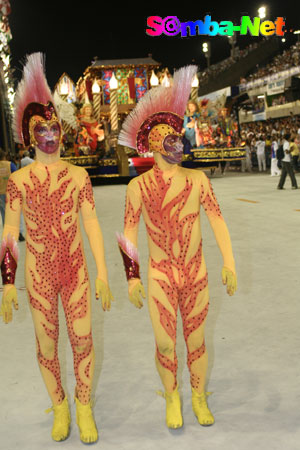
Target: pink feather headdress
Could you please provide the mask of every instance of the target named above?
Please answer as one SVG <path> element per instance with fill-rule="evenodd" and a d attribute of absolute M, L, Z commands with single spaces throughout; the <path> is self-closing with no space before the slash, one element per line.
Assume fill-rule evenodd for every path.
<path fill-rule="evenodd" d="M 172 129 L 175 134 L 181 134 L 183 123 L 183 118 L 187 103 L 190 93 L 192 80 L 197 70 L 197 66 L 193 65 L 189 65 L 174 72 L 173 83 L 171 87 L 164 87 L 162 86 L 150 89 L 139 101 L 136 106 L 124 121 L 118 140 L 119 144 L 136 149 L 141 154 L 149 151 L 149 136 L 154 127 L 161 125 L 166 125 L 165 130 L 157 130 L 156 137 L 160 144 L 155 150 L 165 153 L 161 143 L 167 134 L 172 134 Z"/>
<path fill-rule="evenodd" d="M 13 128 L 14 136 L 16 142 L 23 143 L 27 147 L 30 143 L 29 122 L 31 117 L 35 115 L 40 116 L 46 120 L 51 120 L 53 114 L 57 119 L 58 115 L 54 107 L 54 102 L 51 91 L 46 80 L 44 66 L 44 58 L 42 53 L 36 52 L 26 57 L 26 61 L 23 71 L 23 76 L 17 87 L 14 103 L 14 114 L 12 128 Z"/>

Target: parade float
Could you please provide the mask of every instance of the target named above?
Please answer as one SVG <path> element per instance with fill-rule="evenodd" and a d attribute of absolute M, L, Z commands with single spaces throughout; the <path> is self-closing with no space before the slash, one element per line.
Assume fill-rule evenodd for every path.
<path fill-rule="evenodd" d="M 64 132 L 64 141 L 63 158 L 74 164 L 84 166 L 88 171 L 91 177 L 96 179 L 126 177 L 130 177 L 150 168 L 154 164 L 151 156 L 141 159 L 130 149 L 117 145 L 117 138 L 122 121 L 146 92 L 153 87 L 153 76 L 161 76 L 159 69 L 160 65 L 149 56 L 145 58 L 114 60 L 99 60 L 95 58 L 91 65 L 86 69 L 83 75 L 75 84 L 67 74 L 62 74 L 55 87 L 55 100 L 62 119 Z"/>
<path fill-rule="evenodd" d="M 55 101 L 63 123 L 64 135 L 62 158 L 74 164 L 84 166 L 95 181 L 110 178 L 109 182 L 138 175 L 151 168 L 154 162 L 152 154 L 138 155 L 131 149 L 118 145 L 117 138 L 122 122 L 149 89 L 154 89 L 159 85 L 169 86 L 173 81 L 168 69 L 161 69 L 159 64 L 150 55 L 146 58 L 114 60 L 100 60 L 96 57 L 76 84 L 65 72 L 58 81 L 54 91 Z M 184 138 L 185 148 L 182 163 L 186 167 L 210 169 L 212 173 L 218 165 L 222 169 L 227 162 L 238 161 L 245 157 L 245 151 L 239 139 L 237 125 L 229 108 L 225 106 L 227 97 L 223 92 L 215 97 L 198 98 L 198 79 L 196 75 L 192 84 L 191 95 L 184 120 Z"/>
<path fill-rule="evenodd" d="M 245 143 L 240 137 L 238 117 L 234 108 L 230 89 L 223 89 L 202 97 L 198 99 L 196 89 L 192 90 L 191 97 L 187 105 L 187 110 L 184 119 L 184 153 L 182 165 L 186 167 L 207 169 L 214 173 L 215 169 L 219 167 L 222 173 L 227 163 L 240 164 L 238 163 L 246 157 Z"/>

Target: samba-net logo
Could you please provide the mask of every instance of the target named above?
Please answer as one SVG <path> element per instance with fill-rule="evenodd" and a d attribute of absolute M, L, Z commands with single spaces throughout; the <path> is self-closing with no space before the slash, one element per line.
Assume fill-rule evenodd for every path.
<path fill-rule="evenodd" d="M 271 35 L 284 36 L 285 19 L 282 17 L 277 17 L 276 21 L 267 20 L 261 21 L 261 17 L 255 17 L 252 19 L 248 16 L 242 16 L 240 25 L 235 25 L 230 21 L 212 21 L 210 15 L 206 15 L 204 20 L 189 21 L 181 23 L 177 16 L 168 16 L 164 18 L 157 16 L 149 16 L 147 19 L 147 24 L 146 33 L 150 36 L 160 36 L 163 34 L 169 36 L 174 36 L 179 35 L 182 37 L 196 36 L 203 35 L 214 36 L 219 35 L 224 36 L 232 36 L 235 32 L 241 35 L 249 34 L 253 36 L 257 36 L 261 35 L 266 36 L 273 36 Z"/>

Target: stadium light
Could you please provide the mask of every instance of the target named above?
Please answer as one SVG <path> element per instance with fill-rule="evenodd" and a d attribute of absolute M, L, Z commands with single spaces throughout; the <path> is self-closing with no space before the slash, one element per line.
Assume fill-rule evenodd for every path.
<path fill-rule="evenodd" d="M 295 30 L 293 33 L 293 34 L 298 35 L 297 38 L 298 43 L 300 39 L 300 30 L 298 29 L 299 30 Z"/>
<path fill-rule="evenodd" d="M 206 53 L 208 52 L 208 43 L 206 42 L 205 41 L 202 45 L 203 52 Z"/>
<path fill-rule="evenodd" d="M 210 49 L 210 43 L 208 42 L 204 42 L 202 45 L 202 50 L 205 55 L 205 56 L 207 59 L 207 65 L 209 68 L 210 64 L 210 58 L 211 54 Z"/>
<path fill-rule="evenodd" d="M 264 19 L 266 16 L 266 8 L 265 6 L 261 6 L 258 10 L 258 14 L 261 19 Z"/>

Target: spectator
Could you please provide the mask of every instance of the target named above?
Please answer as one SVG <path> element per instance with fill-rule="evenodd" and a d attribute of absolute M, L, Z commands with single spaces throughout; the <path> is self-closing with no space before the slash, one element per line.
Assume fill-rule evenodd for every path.
<path fill-rule="evenodd" d="M 0 211 L 2 219 L 2 223 L 4 226 L 5 214 L 5 206 L 6 194 L 6 190 L 8 179 L 11 173 L 18 169 L 17 168 L 15 164 L 7 160 L 6 153 L 2 150 L 4 149 L 0 149 Z"/>
<path fill-rule="evenodd" d="M 284 137 L 283 142 L 284 157 L 281 162 L 282 162 L 282 166 L 281 175 L 277 189 L 284 189 L 284 185 L 286 178 L 288 174 L 291 180 L 292 188 L 292 189 L 296 189 L 298 188 L 297 183 L 293 169 L 291 161 L 291 154 L 289 138 L 290 140 L 290 134 L 286 134 Z"/>
<path fill-rule="evenodd" d="M 21 168 L 26 166 L 34 162 L 34 159 L 30 158 L 30 155 L 28 151 L 25 151 L 21 160 L 20 165 Z"/>
<path fill-rule="evenodd" d="M 291 155 L 292 159 L 292 163 L 294 171 L 297 172 L 298 170 L 299 149 L 297 142 L 297 138 L 293 138 L 290 144 Z"/>
<path fill-rule="evenodd" d="M 251 172 L 252 172 L 251 152 L 251 144 L 249 139 L 246 139 L 245 152 L 246 150 L 246 157 L 241 162 L 241 171 L 244 172 L 246 171 Z"/>
<path fill-rule="evenodd" d="M 276 134 L 274 134 L 272 135 L 271 154 L 271 176 L 278 176 L 280 175 L 280 171 L 276 154 L 278 147 L 278 138 Z"/>
<path fill-rule="evenodd" d="M 260 172 L 262 171 L 266 171 L 266 163 L 265 146 L 265 142 L 262 137 L 263 136 L 259 136 L 259 137 L 255 144 L 256 151 L 258 164 L 258 168 Z"/>

